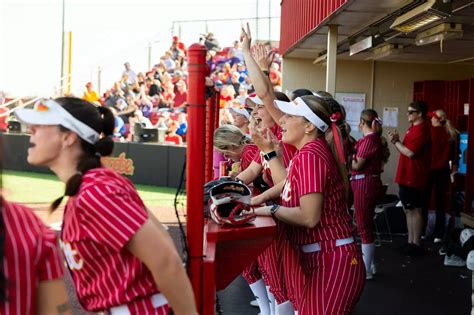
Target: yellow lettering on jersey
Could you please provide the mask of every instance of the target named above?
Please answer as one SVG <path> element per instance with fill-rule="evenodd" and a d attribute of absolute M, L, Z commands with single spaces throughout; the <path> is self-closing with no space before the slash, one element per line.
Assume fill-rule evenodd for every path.
<path fill-rule="evenodd" d="M 84 261 L 83 260 L 79 255 L 77 251 L 72 248 L 71 244 L 66 242 L 67 243 L 60 242 L 61 248 L 62 248 L 69 267 L 72 270 L 80 270 L 83 266 Z"/>

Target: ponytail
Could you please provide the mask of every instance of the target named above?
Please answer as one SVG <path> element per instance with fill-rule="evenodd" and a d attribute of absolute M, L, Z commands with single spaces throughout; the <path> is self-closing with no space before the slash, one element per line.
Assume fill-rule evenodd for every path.
<path fill-rule="evenodd" d="M 361 112 L 361 119 L 372 131 L 378 135 L 381 141 L 382 151 L 382 162 L 387 163 L 390 156 L 390 151 L 388 147 L 388 143 L 385 137 L 382 136 L 383 130 L 382 124 L 383 123 L 378 114 L 375 110 L 371 109 L 366 109 Z"/>
<path fill-rule="evenodd" d="M 82 152 L 77 165 L 77 173 L 70 177 L 66 183 L 64 195 L 56 199 L 50 206 L 50 212 L 54 211 L 58 208 L 65 196 L 75 196 L 79 191 L 83 176 L 89 170 L 101 167 L 101 157 L 110 155 L 112 152 L 114 147 L 114 143 L 111 136 L 112 136 L 115 124 L 115 118 L 112 112 L 107 108 L 101 106 L 99 107 L 92 107 L 99 112 L 100 116 L 96 123 L 98 128 L 93 128 L 103 136 L 93 145 L 82 139 L 80 141 Z M 67 110 L 69 110 L 68 105 L 71 103 L 60 104 Z M 69 130 L 61 126 L 60 129 L 65 132 Z M 86 117 L 84 123 L 90 124 Z M 61 98 L 67 100 L 70 98 Z M 75 117 L 81 120 L 80 117 Z M 89 104 L 88 104 L 88 106 L 94 106 Z"/>
<path fill-rule="evenodd" d="M 341 131 L 337 125 L 333 123 L 331 128 L 327 130 L 324 136 L 329 146 L 337 166 L 343 182 L 345 193 L 346 199 L 348 199 L 350 193 L 349 178 L 345 160 L 344 155 L 342 138 Z"/>

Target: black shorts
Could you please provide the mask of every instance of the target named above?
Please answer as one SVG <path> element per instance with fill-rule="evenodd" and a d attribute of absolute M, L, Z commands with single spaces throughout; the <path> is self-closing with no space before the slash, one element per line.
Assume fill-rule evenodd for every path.
<path fill-rule="evenodd" d="M 399 185 L 399 197 L 402 203 L 404 208 L 407 209 L 422 208 L 425 198 L 425 191 L 418 189 L 402 185 Z"/>

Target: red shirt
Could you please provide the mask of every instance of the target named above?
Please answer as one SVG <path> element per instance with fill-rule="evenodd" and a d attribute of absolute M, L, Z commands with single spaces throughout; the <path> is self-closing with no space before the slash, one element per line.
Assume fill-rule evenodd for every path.
<path fill-rule="evenodd" d="M 53 231 L 43 224 L 39 218 L 28 208 L 17 204 L 7 202 L 0 198 L 3 206 L 2 213 L 5 235 L 3 266 L 3 272 L 8 282 L 6 291 L 8 300 L 0 305 L 0 314 L 37 314 L 37 290 L 39 282 L 57 279 L 63 276 L 63 262 L 60 256 L 56 237 Z"/>
<path fill-rule="evenodd" d="M 165 142 L 169 142 L 173 143 L 177 145 L 181 145 L 183 141 L 180 135 L 166 135 L 165 138 Z"/>
<path fill-rule="evenodd" d="M 88 311 L 101 311 L 139 299 L 150 296 L 158 292 L 151 273 L 140 260 L 131 254 L 125 247 L 127 243 L 149 217 L 144 205 L 132 183 L 127 179 L 107 168 L 96 168 L 88 171 L 83 177 L 79 192 L 76 196 L 70 198 L 65 209 L 62 234 L 62 247 L 70 269 L 79 300 L 84 308 Z"/>
<path fill-rule="evenodd" d="M 362 158 L 366 160 L 362 170 L 352 170 L 352 175 L 361 174 L 379 175 L 382 171 L 383 158 L 382 151 L 382 145 L 380 137 L 375 133 L 371 133 L 361 138 L 355 145 L 356 154 L 355 154 L 357 158 Z"/>
<path fill-rule="evenodd" d="M 289 144 L 285 143 L 281 141 L 282 135 L 282 128 L 276 123 L 271 129 L 272 132 L 280 142 L 282 146 L 283 156 L 283 162 L 286 169 L 289 165 L 291 160 L 296 153 L 297 149 L 293 146 Z M 254 161 L 259 164 L 262 165 L 264 174 L 264 180 L 268 183 L 270 187 L 274 185 L 271 176 L 271 171 L 267 161 L 264 158 L 264 153 L 260 151 L 254 156 Z"/>
<path fill-rule="evenodd" d="M 288 238 L 291 243 L 299 245 L 309 244 L 322 241 L 348 238 L 353 235 L 353 229 L 350 216 L 347 209 L 344 187 L 336 162 L 331 152 L 329 147 L 324 139 L 318 138 L 304 145 L 291 161 L 284 187 L 281 194 L 282 206 L 287 207 L 296 207 L 300 206 L 300 198 L 306 194 L 315 193 L 323 193 L 324 198 L 321 218 L 319 224 L 314 228 L 305 228 L 292 225 L 286 225 Z"/>
<path fill-rule="evenodd" d="M 444 126 L 433 127 L 432 125 L 431 130 L 431 154 L 432 158 L 431 169 L 436 170 L 447 168 L 449 167 L 450 151 L 450 138 L 448 132 Z"/>
<path fill-rule="evenodd" d="M 400 156 L 395 181 L 396 183 L 417 189 L 424 190 L 428 181 L 428 176 L 431 166 L 430 132 L 429 127 L 426 122 L 424 122 L 418 125 L 412 125 L 407 131 L 403 143 L 406 147 L 414 153 L 414 158 L 409 158 L 402 154 Z"/>
<path fill-rule="evenodd" d="M 183 104 L 187 102 L 187 98 L 188 96 L 187 92 L 182 93 L 182 95 L 179 91 L 175 93 L 174 100 L 174 107 L 179 107 Z"/>

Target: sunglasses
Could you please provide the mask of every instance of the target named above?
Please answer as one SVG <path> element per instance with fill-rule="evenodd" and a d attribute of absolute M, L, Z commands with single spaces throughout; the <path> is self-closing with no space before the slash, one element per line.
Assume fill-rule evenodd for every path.
<path fill-rule="evenodd" d="M 409 110 L 406 112 L 410 115 L 414 114 L 415 113 L 419 113 L 419 111 L 415 110 Z"/>

